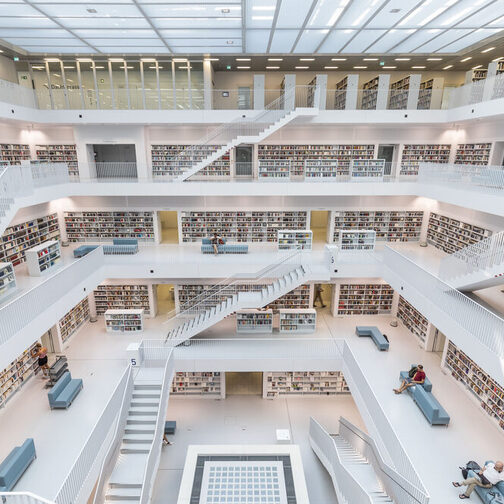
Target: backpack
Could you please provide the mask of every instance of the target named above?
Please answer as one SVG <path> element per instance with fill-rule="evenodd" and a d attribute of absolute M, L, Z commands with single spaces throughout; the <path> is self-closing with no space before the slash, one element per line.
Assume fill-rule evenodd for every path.
<path fill-rule="evenodd" d="M 412 366 L 408 373 L 409 377 L 412 378 L 413 378 L 418 370 L 419 369 L 415 366 Z"/>
<path fill-rule="evenodd" d="M 475 472 L 477 472 L 481 470 L 480 466 L 477 462 L 473 461 L 468 461 L 465 467 L 459 467 L 462 471 L 462 475 L 465 480 L 468 476 L 468 472 L 471 470 Z M 498 500 L 496 503 L 497 504 Z"/>

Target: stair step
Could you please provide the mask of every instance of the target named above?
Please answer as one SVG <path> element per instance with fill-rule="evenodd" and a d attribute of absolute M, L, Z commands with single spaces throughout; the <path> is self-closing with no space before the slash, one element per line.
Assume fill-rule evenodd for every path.
<path fill-rule="evenodd" d="M 108 483 L 109 488 L 115 488 L 119 489 L 124 488 L 135 488 L 142 489 L 142 484 L 134 483 L 113 483 L 109 482 L 109 485 Z"/>
<path fill-rule="evenodd" d="M 123 443 L 122 447 L 121 445 L 120 453 L 125 454 L 127 454 L 132 453 L 130 454 L 139 453 L 149 453 L 151 449 L 152 443 L 125 444 Z"/>
<path fill-rule="evenodd" d="M 148 423 L 147 425 L 141 424 L 128 424 L 125 429 L 125 434 L 133 434 L 137 435 L 146 434 L 153 435 L 155 431 L 155 425 L 153 424 L 149 425 Z"/>
<path fill-rule="evenodd" d="M 136 501 L 140 499 L 141 495 L 141 488 L 133 487 L 113 487 L 108 489 L 107 494 L 106 492 L 105 500 L 115 500 L 113 501 L 122 500 L 129 501 L 133 500 Z"/>
<path fill-rule="evenodd" d="M 145 391 L 143 392 L 135 392 L 132 394 L 132 398 L 135 399 L 159 399 L 160 397 L 160 393 L 155 391 L 149 392 L 150 391 Z"/>
<path fill-rule="evenodd" d="M 159 398 L 133 398 L 130 403 L 130 407 L 156 407 L 156 409 L 159 405 Z"/>
<path fill-rule="evenodd" d="M 128 416 L 127 419 L 127 424 L 129 425 L 133 424 L 140 425 L 155 425 L 156 423 L 157 418 L 154 416 L 136 415 L 132 415 L 134 416 Z"/>
<path fill-rule="evenodd" d="M 154 431 L 151 433 L 125 433 L 123 437 L 123 443 L 131 444 L 135 444 L 152 443 L 154 436 Z"/>
<path fill-rule="evenodd" d="M 134 384 L 134 390 L 160 390 L 161 388 L 161 384 L 157 384 L 151 383 L 153 384 L 146 383 L 142 384 L 140 383 L 138 384 Z"/>
<path fill-rule="evenodd" d="M 156 407 L 148 406 L 138 407 L 134 406 L 136 407 L 130 407 L 129 412 L 129 416 L 138 415 L 150 415 L 157 416 L 158 412 L 158 408 Z"/>

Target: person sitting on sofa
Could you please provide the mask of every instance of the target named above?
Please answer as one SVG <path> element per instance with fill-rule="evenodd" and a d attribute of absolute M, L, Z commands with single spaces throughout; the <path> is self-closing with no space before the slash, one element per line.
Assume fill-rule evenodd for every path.
<path fill-rule="evenodd" d="M 396 394 L 401 394 L 405 390 L 410 387 L 418 384 L 422 385 L 425 381 L 426 375 L 421 364 L 418 364 L 417 368 L 412 377 L 406 378 L 402 383 L 399 389 L 393 389 Z"/>
<path fill-rule="evenodd" d="M 210 241 L 213 246 L 215 256 L 216 255 L 218 255 L 218 245 L 224 243 L 223 239 L 215 232 L 210 240 Z"/>
<path fill-rule="evenodd" d="M 494 463 L 488 463 L 478 474 L 479 477 L 471 477 L 459 482 L 451 482 L 456 487 L 467 486 L 466 491 L 458 496 L 461 499 L 468 499 L 475 488 L 477 486 L 485 488 L 490 488 L 501 481 L 504 481 L 504 464 L 501 460 Z"/>

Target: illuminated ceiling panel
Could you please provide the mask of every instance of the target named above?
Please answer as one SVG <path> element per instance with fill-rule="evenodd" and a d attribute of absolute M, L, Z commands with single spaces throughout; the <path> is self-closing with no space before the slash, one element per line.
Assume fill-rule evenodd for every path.
<path fill-rule="evenodd" d="M 290 52 L 299 32 L 296 30 L 276 30 L 274 33 L 270 50 L 270 53 L 286 53 Z"/>
<path fill-rule="evenodd" d="M 385 34 L 387 32 L 384 30 L 360 30 L 357 34 L 340 52 L 347 53 L 359 53 L 363 52 L 366 48 L 373 44 L 380 36 Z"/>
<path fill-rule="evenodd" d="M 320 53 L 335 53 L 339 52 L 344 45 L 356 34 L 356 30 L 333 30 L 328 36 L 325 42 L 324 42 L 319 50 Z"/>
<path fill-rule="evenodd" d="M 313 53 L 330 30 L 304 30 L 293 52 L 295 53 L 306 54 Z"/>

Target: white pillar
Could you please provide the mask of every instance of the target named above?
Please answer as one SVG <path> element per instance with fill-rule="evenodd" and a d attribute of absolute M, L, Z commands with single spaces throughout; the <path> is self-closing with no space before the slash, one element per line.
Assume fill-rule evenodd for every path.
<path fill-rule="evenodd" d="M 157 314 L 157 290 L 154 285 L 155 284 L 148 284 L 148 294 L 149 300 L 150 314 L 149 318 L 154 318 Z"/>
<path fill-rule="evenodd" d="M 213 69 L 211 61 L 205 60 L 203 62 L 203 70 L 204 92 L 204 110 L 211 110 L 213 107 L 213 84 L 212 79 Z"/>
<path fill-rule="evenodd" d="M 91 319 L 96 319 L 97 315 L 96 310 L 96 305 L 94 295 L 94 293 L 92 293 L 87 296 L 89 306 L 90 318 Z"/>
<path fill-rule="evenodd" d="M 416 110 L 418 106 L 418 102 L 419 92 L 421 81 L 421 74 L 410 75 L 409 87 L 408 91 L 407 110 Z"/>
<path fill-rule="evenodd" d="M 293 110 L 295 107 L 295 98 L 296 74 L 286 74 L 284 77 L 284 91 L 285 95 L 284 104 L 284 110 Z"/>
<path fill-rule="evenodd" d="M 263 110 L 265 105 L 265 74 L 254 74 L 254 85 L 253 104 L 254 110 Z"/>
<path fill-rule="evenodd" d="M 389 91 L 390 83 L 390 74 L 383 74 L 379 75 L 377 95 L 376 110 L 383 110 L 387 108 Z"/>
<path fill-rule="evenodd" d="M 327 74 L 316 74 L 316 86 L 314 100 L 314 107 L 320 110 L 326 110 L 327 82 L 328 78 Z"/>
<path fill-rule="evenodd" d="M 443 98 L 444 82 L 444 78 L 440 77 L 433 78 L 433 82 L 431 98 L 430 109 L 441 109 L 441 106 Z"/>
<path fill-rule="evenodd" d="M 345 108 L 347 110 L 355 110 L 357 107 L 358 94 L 359 74 L 348 74 L 347 79 L 346 99 Z"/>
<path fill-rule="evenodd" d="M 483 97 L 482 101 L 488 101 L 492 99 L 494 90 L 495 82 L 495 78 L 497 71 L 497 62 L 491 62 L 488 66 L 487 77 L 484 84 Z"/>

